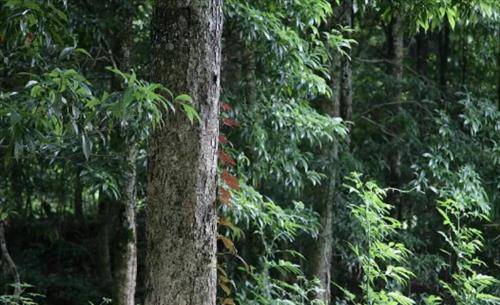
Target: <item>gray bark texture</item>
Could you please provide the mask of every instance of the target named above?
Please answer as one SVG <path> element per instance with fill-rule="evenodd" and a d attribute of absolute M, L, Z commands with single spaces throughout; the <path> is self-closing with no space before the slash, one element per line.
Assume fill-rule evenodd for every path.
<path fill-rule="evenodd" d="M 395 12 L 393 18 L 390 30 L 390 36 L 388 37 L 390 62 L 390 71 L 393 79 L 394 85 L 392 92 L 392 102 L 397 105 L 395 111 L 395 115 L 401 114 L 403 101 L 402 94 L 403 68 L 404 50 L 404 37 L 402 19 L 400 12 Z M 401 133 L 401 124 L 397 121 L 391 128 L 396 137 L 392 141 L 394 148 L 393 152 L 389 157 L 390 174 L 389 181 L 390 186 L 396 188 L 400 187 L 402 183 L 401 163 L 402 161 L 402 152 L 400 148 L 400 141 L 399 136 Z M 394 191 L 390 193 L 389 201 L 396 205 L 396 218 L 401 220 L 403 207 L 399 193 Z"/>
<path fill-rule="evenodd" d="M 135 138 L 131 135 L 125 135 L 125 159 L 126 163 L 125 178 L 125 184 L 122 191 L 121 215 L 120 219 L 121 225 L 118 235 L 118 249 L 116 257 L 116 264 L 114 276 L 114 304 L 119 305 L 135 305 L 135 300 L 137 269 L 137 255 L 136 204 L 137 200 L 136 189 L 136 180 L 137 173 L 136 162 L 138 151 Z M 133 12 L 129 9 L 127 9 L 123 18 L 123 27 L 118 36 L 117 43 L 117 47 L 119 50 L 120 68 L 126 72 L 129 72 L 132 66 L 133 28 Z M 122 131 L 126 134 L 126 130 Z"/>
<path fill-rule="evenodd" d="M 325 305 L 331 304 L 331 289 L 333 246 L 333 237 L 332 226 L 333 222 L 334 208 L 340 199 L 338 195 L 338 183 L 339 177 L 338 168 L 339 142 L 335 141 L 331 147 L 327 147 L 321 153 L 326 155 L 329 165 L 326 173 L 328 178 L 322 186 L 319 211 L 321 224 L 318 241 L 316 245 L 316 252 L 313 258 L 313 275 L 319 279 L 324 291 L 315 297 L 324 302 Z M 334 52 L 332 56 L 332 60 L 330 76 L 331 78 L 332 97 L 323 108 L 326 114 L 332 117 L 342 117 L 347 120 L 350 120 L 352 116 L 352 73 L 350 59 Z M 335 21 L 330 24 L 340 23 L 341 25 L 350 27 L 352 24 L 352 1 L 346 0 L 334 9 L 334 17 Z"/>
<path fill-rule="evenodd" d="M 349 121 L 352 119 L 352 101 L 353 97 L 352 86 L 352 76 L 351 59 L 344 55 L 341 59 L 341 75 L 340 98 L 340 106 L 341 110 L 340 113 L 343 119 Z M 339 18 L 342 26 L 352 27 L 352 17 L 353 19 L 352 10 L 352 0 L 343 0 L 339 8 Z M 350 55 L 350 50 L 347 50 L 348 54 Z"/>
<path fill-rule="evenodd" d="M 137 149 L 136 144 L 128 143 L 126 161 L 127 165 L 125 185 L 123 193 L 123 201 L 120 238 L 117 256 L 117 264 L 114 277 L 115 283 L 115 304 L 120 305 L 135 305 L 135 297 L 137 270 L 137 250 L 136 245 L 137 241 L 136 222 L 136 169 Z"/>
<path fill-rule="evenodd" d="M 191 124 L 181 111 L 167 114 L 163 124 L 153 133 L 150 144 L 147 219 L 146 296 L 145 305 L 214 305 L 216 301 L 216 213 L 215 206 L 216 192 L 217 148 L 221 51 L 222 15 L 222 0 L 160 0 L 155 3 L 153 14 L 153 60 L 152 80 L 163 84 L 176 94 L 185 93 L 190 95 L 202 122 Z"/>

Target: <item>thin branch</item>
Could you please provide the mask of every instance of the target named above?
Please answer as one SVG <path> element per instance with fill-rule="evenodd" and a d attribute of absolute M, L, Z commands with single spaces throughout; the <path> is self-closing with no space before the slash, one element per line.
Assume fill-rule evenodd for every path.
<path fill-rule="evenodd" d="M 3 259 L 6 263 L 13 278 L 14 282 L 14 296 L 20 296 L 21 292 L 21 285 L 19 273 L 18 274 L 17 268 L 8 251 L 6 240 L 5 236 L 4 221 L 0 221 L 0 244 L 1 254 Z"/>

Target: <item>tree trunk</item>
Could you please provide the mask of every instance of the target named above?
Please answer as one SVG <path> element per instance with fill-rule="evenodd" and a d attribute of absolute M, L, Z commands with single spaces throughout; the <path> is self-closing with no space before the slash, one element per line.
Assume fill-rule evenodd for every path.
<path fill-rule="evenodd" d="M 113 278 L 111 268 L 111 254 L 110 249 L 111 233 L 112 215 L 110 209 L 110 203 L 108 199 L 104 195 L 101 190 L 98 211 L 98 215 L 99 229 L 97 239 L 97 257 L 100 274 L 101 278 L 104 282 L 104 287 L 111 287 L 113 282 Z"/>
<path fill-rule="evenodd" d="M 320 230 L 318 240 L 315 246 L 315 254 L 311 260 L 313 275 L 320 281 L 322 290 L 315 297 L 326 305 L 330 304 L 331 296 L 331 289 L 330 285 L 331 281 L 331 274 L 333 242 L 332 230 L 333 214 L 333 205 L 335 200 L 336 182 L 336 177 L 337 173 L 334 169 L 330 169 L 329 174 L 329 179 L 326 186 L 326 192 L 323 193 L 322 204 L 319 211 L 320 217 Z M 338 152 L 335 144 L 334 147 L 330 149 L 330 159 L 338 159 Z"/>
<path fill-rule="evenodd" d="M 341 79 L 340 98 L 340 102 L 341 114 L 343 119 L 348 121 L 352 119 L 352 98 L 353 94 L 352 89 L 352 73 L 351 60 L 347 56 L 343 56 L 341 60 Z M 352 4 L 352 0 L 344 0 L 341 5 L 342 11 L 341 20 L 342 26 L 346 26 L 352 28 L 353 11 Z M 350 55 L 350 50 L 348 50 L 348 55 Z"/>
<path fill-rule="evenodd" d="M 439 82 L 442 96 L 446 96 L 447 86 L 447 81 L 448 61 L 450 50 L 450 31 L 449 26 L 446 22 L 439 34 Z"/>
<path fill-rule="evenodd" d="M 81 180 L 82 166 L 77 164 L 76 168 L 74 186 L 74 205 L 75 217 L 77 221 L 82 221 L 83 219 L 83 205 L 82 198 L 83 186 Z"/>
<path fill-rule="evenodd" d="M 462 48 L 461 69 L 461 73 L 462 71 L 461 79 L 461 83 L 464 88 L 466 87 L 467 83 L 467 79 L 468 51 L 468 38 L 467 27 L 463 26 L 461 30 L 461 40 Z"/>
<path fill-rule="evenodd" d="M 395 112 L 395 116 L 397 117 L 402 110 L 402 92 L 403 70 L 404 46 L 404 40 L 402 23 L 402 19 L 399 12 L 395 12 L 391 23 L 390 34 L 388 38 L 390 62 L 390 71 L 392 78 L 393 84 L 391 87 L 392 102 L 396 105 Z M 399 122 L 400 118 L 396 118 L 396 122 L 391 126 L 392 132 L 396 135 L 391 144 L 393 147 L 392 153 L 389 157 L 389 164 L 390 168 L 389 179 L 389 184 L 391 187 L 398 188 L 402 184 L 401 165 L 402 152 L 400 148 L 401 142 L 399 138 L 401 131 L 401 125 Z M 402 204 L 400 201 L 399 195 L 393 191 L 389 200 L 396 205 L 396 218 L 401 219 L 402 215 Z"/>
<path fill-rule="evenodd" d="M 2 257 L 6 264 L 12 277 L 13 277 L 14 293 L 15 296 L 19 296 L 21 294 L 21 290 L 20 283 L 21 285 L 19 274 L 16 266 L 8 251 L 5 235 L 5 228 L 4 221 L 0 221 L 0 246 Z"/>
<path fill-rule="evenodd" d="M 427 34 L 421 31 L 416 36 L 416 70 L 419 75 L 421 75 L 426 76 L 427 72 L 427 68 L 428 48 L 428 38 Z"/>
<path fill-rule="evenodd" d="M 390 53 L 391 68 L 391 72 L 395 85 L 392 94 L 392 98 L 394 103 L 402 103 L 402 91 L 403 69 L 404 46 L 402 21 L 399 12 L 395 12 L 391 26 L 391 33 L 390 38 L 392 41 L 390 42 L 392 47 Z M 401 105 L 399 104 L 397 105 L 399 111 L 401 109 Z"/>
<path fill-rule="evenodd" d="M 121 225 L 118 234 L 118 245 L 115 260 L 116 263 L 114 275 L 114 301 L 116 305 L 135 305 L 135 300 L 137 269 L 137 242 L 136 219 L 136 203 L 137 199 L 136 190 L 136 181 L 137 171 L 136 162 L 138 150 L 135 137 L 127 134 L 127 130 L 123 130 L 125 137 L 125 182 L 122 194 L 121 206 L 120 210 L 122 214 L 120 218 Z M 132 66 L 133 28 L 133 13 L 131 9 L 126 8 L 123 18 L 123 26 L 116 42 L 119 52 L 120 68 L 126 72 L 129 72 Z"/>
<path fill-rule="evenodd" d="M 316 298 L 327 305 L 331 303 L 331 277 L 333 246 L 333 237 L 332 233 L 333 215 L 334 206 L 338 200 L 337 192 L 338 176 L 338 150 L 339 142 L 335 141 L 332 147 L 325 148 L 321 153 L 326 155 L 328 161 L 326 185 L 322 186 L 319 210 L 321 227 L 319 234 L 319 238 L 315 246 L 315 254 L 312 260 L 313 275 L 320 280 L 323 290 L 322 292 L 317 294 Z M 352 97 L 351 64 L 348 58 L 342 57 L 337 53 L 331 54 L 332 59 L 330 76 L 331 78 L 332 97 L 324 108 L 325 113 L 332 117 L 340 117 L 341 115 L 350 119 L 352 116 Z M 334 8 L 334 19 L 342 25 L 350 27 L 352 24 L 352 1 L 346 0 L 338 7 Z"/>
<path fill-rule="evenodd" d="M 173 92 L 190 94 L 202 122 L 192 124 L 182 112 L 166 114 L 164 124 L 153 133 L 150 146 L 147 218 L 146 305 L 214 305 L 216 301 L 216 214 L 215 208 L 219 98 L 221 33 L 222 29 L 222 0 L 160 0 L 155 3 L 153 15 L 153 64 L 152 79 L 168 87 Z"/>
<path fill-rule="evenodd" d="M 21 181 L 22 179 L 22 164 L 20 160 L 13 160 L 12 162 L 10 175 L 11 173 L 11 187 L 13 198 L 14 196 L 15 207 L 17 211 L 23 211 L 23 202 L 22 197 L 23 189 L 23 185 Z"/>
<path fill-rule="evenodd" d="M 135 305 L 135 297 L 137 270 L 137 250 L 136 245 L 137 241 L 136 222 L 136 170 L 137 148 L 135 144 L 131 143 L 127 143 L 127 169 L 125 173 L 125 186 L 122 197 L 123 203 L 122 208 L 123 212 L 121 220 L 121 231 L 119 234 L 119 241 L 114 279 L 115 281 L 115 303 L 118 305 Z"/>
<path fill-rule="evenodd" d="M 497 109 L 500 109 L 500 43 L 498 43 L 497 58 L 496 62 L 497 64 L 497 70 L 496 68 L 497 74 Z"/>

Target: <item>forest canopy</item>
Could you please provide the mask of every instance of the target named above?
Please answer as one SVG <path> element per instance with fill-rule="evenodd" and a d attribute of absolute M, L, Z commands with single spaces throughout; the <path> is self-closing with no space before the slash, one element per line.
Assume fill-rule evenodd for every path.
<path fill-rule="evenodd" d="M 500 0 L 143 0 L 0 0 L 0 303 L 11 305 L 136 305 L 500 305 Z"/>

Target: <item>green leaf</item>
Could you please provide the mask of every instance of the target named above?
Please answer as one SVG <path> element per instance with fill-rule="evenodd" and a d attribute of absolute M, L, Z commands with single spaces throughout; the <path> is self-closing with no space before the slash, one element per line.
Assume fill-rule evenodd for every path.
<path fill-rule="evenodd" d="M 201 123 L 201 119 L 198 113 L 191 105 L 184 103 L 181 104 L 183 109 L 191 123 L 194 123 L 194 119 L 196 119 L 198 123 Z"/>
<path fill-rule="evenodd" d="M 176 101 L 182 102 L 186 102 L 190 103 L 192 102 L 192 98 L 188 95 L 186 94 L 182 94 L 176 97 L 175 98 Z"/>

